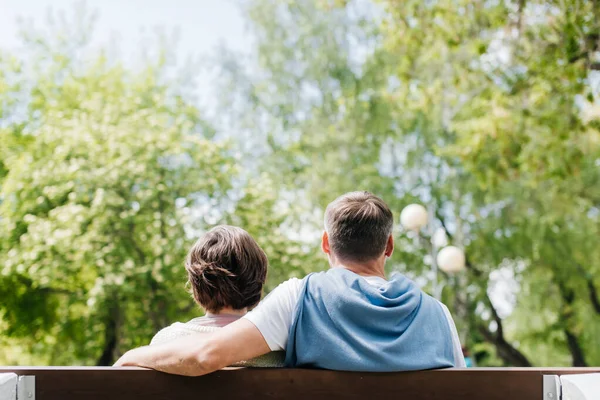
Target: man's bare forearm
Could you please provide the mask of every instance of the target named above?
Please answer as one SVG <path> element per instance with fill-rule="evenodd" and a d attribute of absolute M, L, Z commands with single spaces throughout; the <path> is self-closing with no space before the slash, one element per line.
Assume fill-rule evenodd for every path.
<path fill-rule="evenodd" d="M 207 357 L 203 356 L 206 352 L 206 334 L 199 338 L 195 335 L 192 335 L 160 345 L 146 346 L 134 349 L 124 354 L 117 362 L 114 366 L 136 366 L 148 368 L 172 374 L 191 376 L 200 376 L 211 372 L 222 367 L 220 366 L 212 366 Z"/>
<path fill-rule="evenodd" d="M 241 319 L 214 333 L 188 336 L 160 345 L 146 346 L 129 351 L 118 360 L 115 366 L 136 366 L 149 368 L 172 374 L 191 376 L 200 376 L 240 361 L 250 359 L 267 353 L 271 350 L 259 330 L 249 321 Z"/>

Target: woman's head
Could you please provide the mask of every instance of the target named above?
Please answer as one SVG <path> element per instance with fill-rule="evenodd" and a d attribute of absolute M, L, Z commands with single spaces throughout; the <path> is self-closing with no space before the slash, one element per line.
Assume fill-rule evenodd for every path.
<path fill-rule="evenodd" d="M 260 300 L 267 273 L 268 260 L 264 252 L 252 237 L 243 229 L 231 226 L 221 225 L 212 229 L 200 238 L 194 245 L 190 251 L 185 264 L 193 296 L 197 303 L 209 312 L 217 313 L 224 308 L 239 310 L 255 306 Z"/>

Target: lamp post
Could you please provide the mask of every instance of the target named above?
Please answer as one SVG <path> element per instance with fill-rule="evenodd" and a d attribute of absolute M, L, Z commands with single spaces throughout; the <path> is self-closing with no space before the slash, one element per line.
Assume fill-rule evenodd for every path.
<path fill-rule="evenodd" d="M 427 240 L 427 237 L 423 237 L 422 231 L 429 231 L 430 252 L 432 259 L 433 287 L 433 296 L 440 301 L 442 288 L 438 284 L 438 269 L 450 274 L 458 273 L 465 269 L 465 265 L 466 261 L 464 251 L 455 246 L 447 246 L 448 242 L 446 232 L 442 227 L 435 230 L 429 219 L 429 214 L 433 215 L 433 212 L 428 212 L 425 207 L 419 204 L 410 204 L 403 209 L 400 216 L 401 225 L 408 230 L 417 232 L 420 238 Z"/>

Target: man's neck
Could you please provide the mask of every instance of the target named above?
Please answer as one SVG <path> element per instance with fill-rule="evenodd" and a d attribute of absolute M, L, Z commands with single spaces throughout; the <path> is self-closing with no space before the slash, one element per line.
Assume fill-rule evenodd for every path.
<path fill-rule="evenodd" d="M 343 268 L 361 276 L 376 276 L 385 279 L 384 258 L 370 261 L 358 263 L 354 262 L 350 262 L 345 260 L 331 260 L 331 268 Z"/>

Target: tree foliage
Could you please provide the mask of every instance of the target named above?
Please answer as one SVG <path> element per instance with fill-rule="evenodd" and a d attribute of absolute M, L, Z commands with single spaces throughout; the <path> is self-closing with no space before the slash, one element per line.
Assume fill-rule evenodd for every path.
<path fill-rule="evenodd" d="M 594 2 L 383 1 L 374 3 L 355 1 L 333 2 L 303 1 L 283 3 L 265 0 L 250 2 L 247 11 L 259 40 L 254 71 L 231 74 L 247 99 L 245 114 L 258 113 L 265 122 L 253 126 L 265 138 L 271 154 L 260 167 L 279 184 L 282 192 L 292 192 L 321 210 L 334 197 L 347 190 L 368 189 L 388 200 L 397 216 L 404 205 L 418 200 L 435 211 L 433 226 L 444 227 L 454 243 L 467 249 L 469 271 L 461 276 L 440 276 L 444 283 L 443 298 L 452 307 L 465 343 L 476 350 L 481 363 L 489 365 L 589 365 L 599 362 L 594 339 L 600 327 L 597 288 L 600 283 L 598 253 L 594 245 L 598 232 L 598 161 L 600 154 L 596 95 L 597 91 L 598 9 Z M 396 254 L 388 267 L 414 276 L 428 289 L 432 281 L 428 244 L 409 233 L 398 231 Z M 500 300 L 494 287 L 509 285 L 513 300 Z M 305 219 L 305 223 L 321 226 L 318 218 Z M 508 316 L 497 308 L 508 303 Z"/>
<path fill-rule="evenodd" d="M 30 341 L 24 352 L 47 354 L 41 363 L 105 363 L 122 350 L 145 342 L 159 326 L 188 317 L 194 308 L 183 290 L 181 260 L 194 234 L 219 221 L 243 226 L 256 238 L 271 258 L 267 291 L 283 280 L 327 267 L 318 247 L 324 207 L 342 192 L 365 189 L 383 197 L 397 216 L 405 205 L 420 201 L 432 211 L 431 227 L 419 236 L 396 227 L 396 250 L 387 267 L 415 278 L 427 291 L 433 292 L 429 236 L 435 228 L 444 227 L 452 243 L 466 249 L 467 271 L 453 277 L 440 272 L 443 300 L 454 313 L 463 342 L 473 350 L 480 365 L 592 365 L 600 362 L 597 338 L 600 332 L 600 251 L 595 243 L 600 230 L 600 107 L 598 103 L 600 11 L 595 1 L 568 1 L 391 1 L 253 0 L 242 4 L 257 44 L 248 55 L 223 53 L 219 98 L 224 118 L 207 121 L 174 81 L 167 79 L 161 57 L 140 71 L 128 69 L 97 55 L 86 61 L 65 42 L 69 51 L 49 52 L 37 36 L 28 37 L 42 67 L 30 70 L 19 56 L 0 55 L 0 212 L 0 266 L 1 323 L 12 340 Z M 228 145 L 214 139 L 232 131 Z"/>
<path fill-rule="evenodd" d="M 27 86 L 5 94 L 2 103 L 9 105 L 0 118 L 4 121 L 2 162 L 6 171 L 1 184 L 0 255 L 0 311 L 6 336 L 23 338 L 32 345 L 31 350 L 45 355 L 36 362 L 56 364 L 79 363 L 109 365 L 119 353 L 133 346 L 145 344 L 152 334 L 172 320 L 193 315 L 194 306 L 185 292 L 182 262 L 195 233 L 207 225 L 203 218 L 193 217 L 197 207 L 219 204 L 230 188 L 235 166 L 225 144 L 208 140 L 202 135 L 199 111 L 176 93 L 173 85 L 163 81 L 164 63 L 160 59 L 137 71 L 110 64 L 101 54 L 88 60 L 70 59 L 57 48 L 37 55 L 53 59 L 43 70 L 31 71 L 32 76 L 22 77 Z"/>

